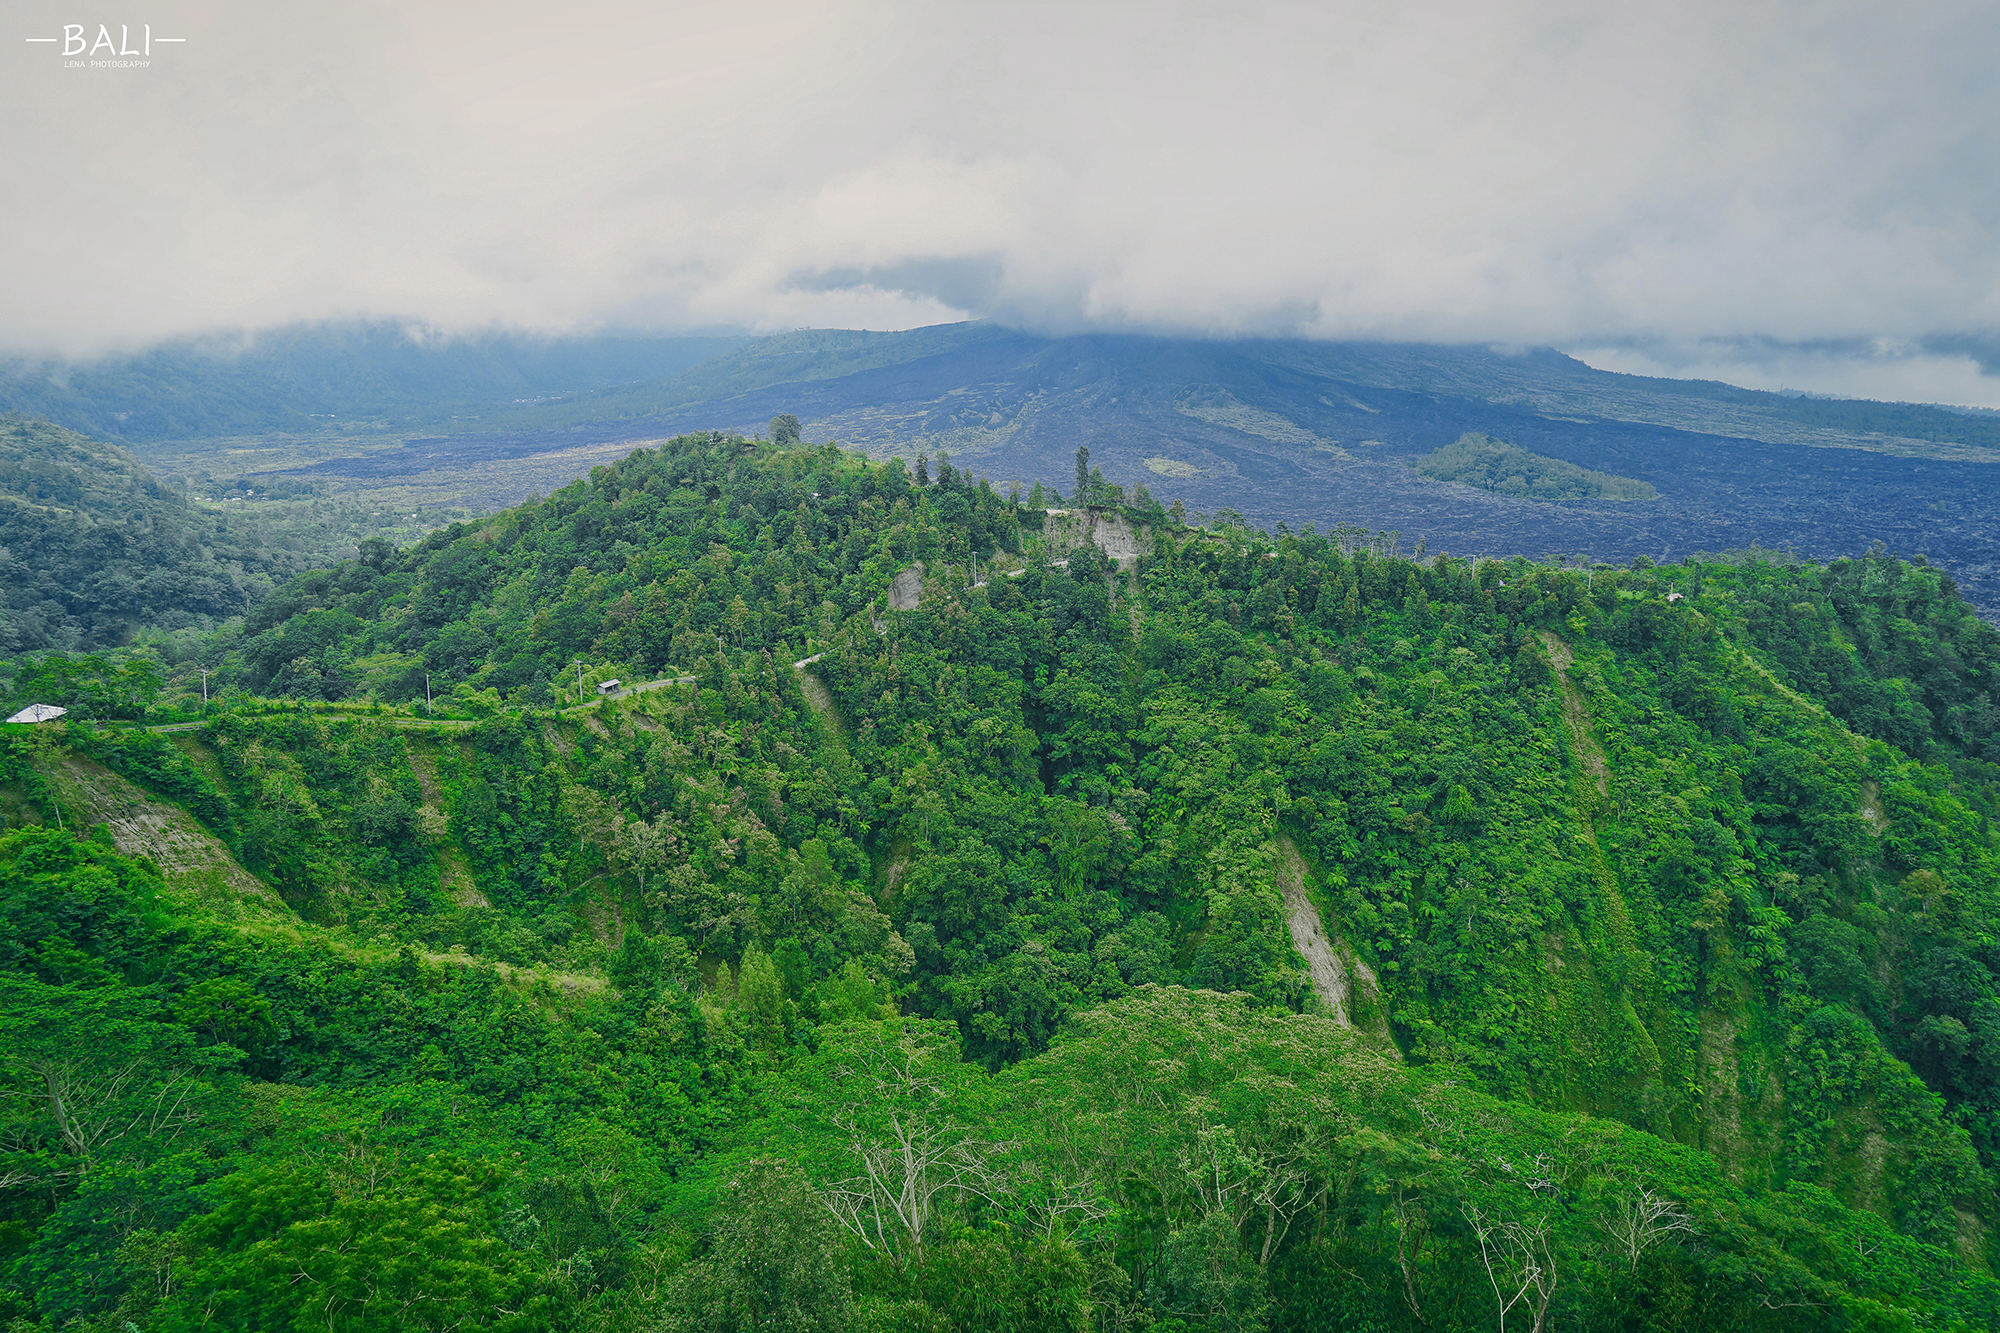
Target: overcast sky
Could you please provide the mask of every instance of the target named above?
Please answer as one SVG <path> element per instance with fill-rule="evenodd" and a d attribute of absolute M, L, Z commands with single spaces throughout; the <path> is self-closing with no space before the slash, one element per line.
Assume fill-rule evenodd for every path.
<path fill-rule="evenodd" d="M 332 317 L 387 316 L 446 326 L 777 330 L 807 325 L 896 328 L 982 315 L 1050 332 L 1091 328 L 1562 345 L 1602 365 L 1864 394 L 2000 404 L 2000 383 L 1980 368 L 2000 327 L 2000 4 L 1568 3 L 1058 4 L 436 3 L 13 0 L 0 79 L 0 346 L 80 352 L 186 332 Z M 66 68 L 62 43 L 30 42 L 79 23 L 158 37 L 147 68 Z"/>

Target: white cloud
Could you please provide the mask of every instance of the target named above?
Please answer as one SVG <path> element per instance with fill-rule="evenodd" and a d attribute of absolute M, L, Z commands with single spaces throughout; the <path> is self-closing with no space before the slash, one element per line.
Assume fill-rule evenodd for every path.
<path fill-rule="evenodd" d="M 0 343 L 81 349 L 198 329 L 355 314 L 413 317 L 445 326 L 907 326 L 977 313 L 1050 329 L 1097 327 L 1614 346 L 1723 339 L 1919 339 L 2000 329 L 2000 179 L 1991 168 L 1999 30 L 1993 5 L 1465 3 L 1198 4 L 522 4 L 163 0 L 144 19 L 190 39 L 144 71 L 63 70 L 53 47 L 22 42 L 75 18 L 69 1 L 27 0 L 11 8 L 0 90 L 9 223 L 0 230 Z"/>
<path fill-rule="evenodd" d="M 1863 344 L 1806 345 L 1716 340 L 1695 342 L 1568 348 L 1569 354 L 1597 369 L 1675 379 L 1716 380 L 1746 388 L 1922 403 L 1937 403 L 2000 409 L 2000 377 L 1986 375 L 1974 356 L 1939 352 L 1914 344 L 1884 340 Z"/>

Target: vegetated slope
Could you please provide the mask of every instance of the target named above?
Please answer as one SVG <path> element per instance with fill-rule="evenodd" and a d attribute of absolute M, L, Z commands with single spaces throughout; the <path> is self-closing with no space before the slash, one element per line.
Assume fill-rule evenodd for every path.
<path fill-rule="evenodd" d="M 1745 1191 L 1705 1157 L 1611 1122 L 1537 1112 L 1395 1064 L 1331 1022 L 1208 992 L 1146 986 L 1080 1018 L 1050 1050 L 991 1079 L 959 1059 L 950 1026 L 889 1015 L 858 966 L 794 1005 L 785 972 L 755 948 L 703 987 L 685 950 L 658 951 L 634 931 L 612 966 L 617 988 L 362 942 L 337 931 L 221 919 L 166 895 L 152 866 L 71 834 L 29 828 L 0 836 L 0 1021 L 15 1087 L 7 1104 L 5 1310 L 14 1329 L 274 1327 L 652 1330 L 762 1325 L 796 1329 L 1120 1328 L 1147 1321 L 1198 1329 L 1483 1327 L 1509 1304 L 1529 1322 L 1609 1327 L 1666 1306 L 1680 1328 L 1993 1327 L 2000 1290 L 1991 1278 L 1808 1185 Z"/>
<path fill-rule="evenodd" d="M 528 504 L 474 525 L 451 525 L 400 554 L 383 543 L 368 544 L 361 560 L 299 579 L 247 617 L 223 678 L 256 692 L 340 699 L 372 680 L 390 701 L 421 697 L 426 671 L 437 685 L 495 689 L 519 704 L 547 704 L 563 687 L 564 665 L 580 653 L 607 668 L 599 675 L 644 674 L 670 662 L 694 664 L 723 646 L 787 644 L 804 653 L 878 598 L 889 577 L 912 560 L 918 496 L 899 464 L 883 471 L 837 449 L 773 455 L 768 446 L 721 435 L 680 438 L 662 450 L 644 450 L 539 504 Z M 1019 548 L 1019 524 L 1041 519 L 981 487 L 953 486 L 946 501 L 961 556 Z"/>
<path fill-rule="evenodd" d="M 291 577 L 307 563 L 299 553 L 272 546 L 244 525 L 194 506 L 182 495 L 162 488 L 126 450 L 42 421 L 0 416 L 0 601 L 0 651 L 107 646 L 122 643 L 139 624 L 169 629 L 209 623 L 242 612 L 273 580 Z"/>
<path fill-rule="evenodd" d="M 1256 526 L 1353 523 L 1461 553 L 1671 558 L 1762 544 L 1825 559 L 1858 553 L 1877 540 L 1948 567 L 1984 615 L 2000 618 L 2000 452 L 1990 418 L 1910 405 L 1840 403 L 1599 372 L 1552 351 L 1516 356 L 1475 348 L 1087 335 L 1053 339 L 973 323 L 892 334 L 815 331 L 762 340 L 668 379 L 483 417 L 466 432 L 316 465 L 311 474 L 346 484 L 378 484 L 427 472 L 718 427 L 752 431 L 781 411 L 800 415 L 812 440 L 836 439 L 879 458 L 943 453 L 1004 489 L 1041 482 L 1069 490 L 1072 454 L 1081 443 L 1111 480 L 1130 489 L 1143 482 L 1204 511 L 1236 510 Z M 1406 465 L 1473 431 L 1579 468 L 1642 481 L 1660 493 L 1643 511 L 1612 499 L 1549 501 L 1429 486 Z"/>
<path fill-rule="evenodd" d="M 1594 472 L 1557 459 L 1547 458 L 1476 433 L 1466 433 L 1455 442 L 1411 463 L 1418 473 L 1434 480 L 1452 482 L 1511 497 L 1548 501 L 1605 499 L 1630 501 L 1657 500 L 1658 492 L 1650 483 Z"/>
<path fill-rule="evenodd" d="M 820 1321 L 963 1327 L 1181 1318 L 1189 1327 L 1468 1326 L 1495 1318 L 1485 1258 L 1560 1323 L 1597 1328 L 1672 1307 L 1689 1327 L 1783 1328 L 1996 1318 L 1985 1277 L 2000 1096 L 1987 926 L 2000 902 L 1991 718 L 2000 641 L 1933 571 L 1890 560 L 1580 568 L 1401 558 L 1387 547 L 1181 524 L 1156 504 L 1126 510 L 1145 550 L 1132 569 L 955 473 L 918 489 L 900 467 L 707 435 L 678 439 L 522 509 L 296 581 L 225 666 L 245 680 L 271 667 L 401 698 L 426 665 L 476 727 L 446 731 L 405 715 L 226 714 L 190 736 L 79 735 L 95 760 L 189 806 L 316 926 L 298 944 L 167 941 L 129 967 L 134 983 L 167 974 L 177 1022 L 130 1040 L 233 1044 L 271 1116 L 259 1166 L 197 1198 L 149 1184 L 147 1223 L 197 1256 L 180 1300 L 295 1300 L 360 1281 L 316 1235 L 400 1234 L 447 1199 L 457 1261 L 509 1292 L 641 1319 L 779 1292 Z M 1276 878 L 1285 837 L 1300 847 L 1328 935 L 1379 979 L 1351 1030 L 1314 1014 Z M 898 1126 L 934 1146 L 914 1184 L 927 1206 L 859 1233 Z M 24 1209 L 36 1284 L 51 1255 L 113 1214 L 61 1191 Z M 694 678 L 573 713 L 532 712 L 581 655 L 598 676 Z M 373 1199 L 346 1184 L 379 1153 L 448 1151 Z M 39 942 L 17 955 L 45 986 L 104 984 L 77 955 Z M 841 725 L 816 712 L 792 663 L 814 653 Z M 38 1042 L 107 999 L 78 993 L 35 1020 Z M 113 1299 L 111 1278 L 36 1298 L 63 1311 Z M 917 607 L 887 610 L 889 580 L 923 562 Z M 509 971 L 423 962 L 454 944 Z M 134 1246 L 121 1290 L 157 1300 Z M 302 1156 L 344 1132 L 345 1156 Z M 775 1278 L 758 1255 L 800 1256 Z"/>
<path fill-rule="evenodd" d="M 319 434 L 371 429 L 390 423 L 437 425 L 540 399 L 566 396 L 628 381 L 659 379 L 740 345 L 739 337 L 544 337 L 498 333 L 453 336 L 397 323 L 334 323 L 177 340 L 140 352 L 79 361 L 0 360 L 0 411 L 31 413 L 88 433 L 132 443 L 273 432 Z"/>

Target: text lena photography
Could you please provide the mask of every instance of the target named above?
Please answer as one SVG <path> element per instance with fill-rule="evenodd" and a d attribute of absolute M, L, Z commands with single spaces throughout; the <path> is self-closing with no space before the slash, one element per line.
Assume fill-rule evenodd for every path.
<path fill-rule="evenodd" d="M 1135 4 L 412 2 L 100 10 L 21 0 L 0 89 L 0 921 L 0 1333 L 2000 1333 L 2000 220 L 1985 167 L 2000 146 L 2000 7 L 1828 5 Z"/>

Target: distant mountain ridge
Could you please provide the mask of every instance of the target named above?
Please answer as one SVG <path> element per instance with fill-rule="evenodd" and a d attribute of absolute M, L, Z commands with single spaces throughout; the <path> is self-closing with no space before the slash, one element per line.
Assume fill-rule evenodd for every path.
<path fill-rule="evenodd" d="M 299 332 L 239 361 L 186 348 L 70 374 L 60 392 L 48 368 L 0 375 L 0 400 L 117 439 L 151 458 L 168 431 L 205 423 L 206 437 L 311 430 L 314 453 L 269 463 L 348 487 L 388 486 L 477 471 L 483 505 L 512 502 L 616 456 L 617 447 L 705 428 L 755 432 L 782 411 L 799 415 L 811 440 L 834 440 L 878 458 L 942 454 L 999 484 L 1071 486 L 1079 445 L 1109 480 L 1205 511 L 1235 509 L 1256 525 L 1353 525 L 1464 554 L 1582 553 L 1613 561 L 1765 546 L 1823 558 L 1859 555 L 1874 543 L 1945 566 L 1985 617 L 2000 618 L 2000 417 L 1940 407 L 1805 397 L 1599 371 L 1556 351 L 1254 339 L 1214 340 L 1097 334 L 1049 337 L 976 321 L 893 333 L 812 329 L 755 340 L 491 339 L 424 347 L 393 326 Z M 1660 492 L 1641 512 L 1612 500 L 1553 503 L 1426 479 L 1406 465 L 1471 431 L 1589 471 L 1639 480 Z M 199 444 L 178 446 L 173 468 L 198 463 Z M 310 412 L 344 412 L 340 431 Z"/>
<path fill-rule="evenodd" d="M 797 413 L 812 440 L 834 439 L 877 457 L 943 453 L 999 485 L 1045 483 L 1069 490 L 1080 444 L 1109 479 L 1205 510 L 1235 509 L 1255 524 L 1351 524 L 1462 553 L 1674 558 L 1696 551 L 1788 547 L 1808 556 L 1860 555 L 1875 542 L 1946 565 L 1986 617 L 2000 613 L 2000 422 L 1941 408 L 1817 399 L 1600 372 L 1557 352 L 1264 340 L 1211 341 L 1102 335 L 1049 338 L 976 323 L 892 333 L 810 331 L 763 339 L 656 382 L 616 386 L 558 402 L 489 414 L 472 430 L 413 438 L 401 449 L 317 465 L 316 474 L 372 481 L 706 428 L 755 431 L 779 411 Z M 1425 479 L 1405 464 L 1474 431 L 1581 468 L 1650 483 L 1662 497 L 1642 512 L 1612 500 L 1553 504 Z"/>
<path fill-rule="evenodd" d="M 329 432 L 422 422 L 436 427 L 465 412 L 521 398 L 563 397 L 613 384 L 659 378 L 713 357 L 747 340 L 732 336 L 658 338 L 604 335 L 568 339 L 498 332 L 454 337 L 393 321 L 285 327 L 242 336 L 212 336 L 178 340 L 137 352 L 73 362 L 0 357 L 0 410 L 33 414 L 94 435 L 132 443 L 273 432 Z"/>
<path fill-rule="evenodd" d="M 1941 406 L 1813 397 L 1741 388 L 1716 381 L 1672 380 L 1598 370 L 1550 348 L 1510 354 L 1487 348 L 1416 344 L 1329 343 L 1298 340 L 1198 340 L 1098 334 L 1052 340 L 977 321 L 894 333 L 812 329 L 762 339 L 654 383 L 621 385 L 578 395 L 562 403 L 491 414 L 481 428 L 550 426 L 652 414 L 783 385 L 819 382 L 946 357 L 968 358 L 991 369 L 995 359 L 1021 372 L 1072 355 L 1081 347 L 1117 359 L 1119 345 L 1162 352 L 1172 347 L 1209 348 L 1235 360 L 1363 387 L 1480 398 L 1550 411 L 1581 410 L 1611 418 L 1694 429 L 1715 429 L 1771 442 L 1955 455 L 1961 450 L 2000 450 L 2000 418 Z"/>

